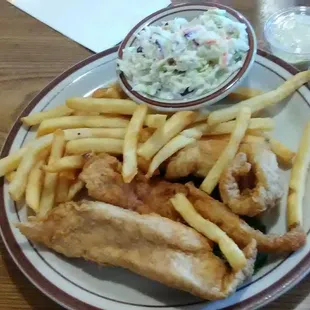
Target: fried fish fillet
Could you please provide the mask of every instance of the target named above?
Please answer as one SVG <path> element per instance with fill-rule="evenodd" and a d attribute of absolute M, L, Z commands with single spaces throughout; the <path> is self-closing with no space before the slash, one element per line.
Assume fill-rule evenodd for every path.
<path fill-rule="evenodd" d="M 100 154 L 102 155 L 90 157 L 86 163 L 79 177 L 85 182 L 88 193 L 92 198 L 143 214 L 156 213 L 164 217 L 177 221 L 181 219 L 178 213 L 173 207 L 169 199 L 179 192 L 187 193 L 187 189 L 181 184 L 167 182 L 159 178 L 153 178 L 148 180 L 140 173 L 129 183 L 124 183 L 121 173 L 122 169 L 122 165 L 118 159 L 107 154 Z"/>
<path fill-rule="evenodd" d="M 89 159 L 86 163 L 80 177 L 86 184 L 89 195 L 97 200 L 113 204 L 126 209 L 130 209 L 142 214 L 155 213 L 171 219 L 175 221 L 182 221 L 180 215 L 176 212 L 169 199 L 179 192 L 186 194 L 189 199 L 200 214 L 205 218 L 215 223 L 231 237 L 239 246 L 244 247 L 254 238 L 257 242 L 258 250 L 264 252 L 290 252 L 298 249 L 305 244 L 306 238 L 305 234 L 301 229 L 297 227 L 283 235 L 264 234 L 259 231 L 254 229 L 220 202 L 214 199 L 207 194 L 201 191 L 190 184 L 186 185 L 175 183 L 171 183 L 158 178 L 147 180 L 143 175 L 138 174 L 134 180 L 128 184 L 124 184 L 121 174 L 121 163 L 114 157 L 103 153 L 101 156 L 95 156 Z"/>
<path fill-rule="evenodd" d="M 238 272 L 233 272 L 222 259 L 214 255 L 207 239 L 189 227 L 154 214 L 148 215 L 141 215 L 137 213 L 104 203 L 86 201 L 79 204 L 72 202 L 61 205 L 55 208 L 44 218 L 32 218 L 29 222 L 17 225 L 21 232 L 32 241 L 40 243 L 68 257 L 79 257 L 101 264 L 106 264 L 123 267 L 169 286 L 183 290 L 205 299 L 211 300 L 222 299 L 233 293 L 238 285 L 243 282 L 245 278 L 253 273 L 253 266 L 256 256 L 256 248 L 255 241 L 251 242 L 244 250 L 247 261 L 246 267 Z"/>
<path fill-rule="evenodd" d="M 165 179 L 172 180 L 191 175 L 195 175 L 199 177 L 205 177 L 211 169 L 226 147 L 229 141 L 229 135 L 223 135 L 221 136 L 214 136 L 204 137 L 196 142 L 187 146 L 168 159 L 165 168 Z M 243 151 L 243 147 L 251 146 L 250 147 L 259 145 L 264 148 L 268 148 L 268 144 L 261 137 L 247 136 L 241 145 L 239 151 Z"/>
<path fill-rule="evenodd" d="M 195 175 L 199 177 L 205 177 L 214 165 L 217 160 L 227 145 L 230 138 L 226 136 L 222 137 L 220 136 L 213 138 L 204 138 L 194 143 L 187 146 L 183 149 L 179 151 L 167 161 L 165 168 L 165 178 L 169 180 L 173 180 L 190 175 Z"/>

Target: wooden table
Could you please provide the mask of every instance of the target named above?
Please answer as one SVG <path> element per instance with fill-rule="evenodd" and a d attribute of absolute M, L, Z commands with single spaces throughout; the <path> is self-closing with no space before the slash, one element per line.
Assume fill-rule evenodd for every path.
<path fill-rule="evenodd" d="M 72 41 L 3 0 L 0 3 L 0 112 L 0 145 L 1 147 L 13 122 L 27 104 L 47 83 L 66 69 L 84 58 L 90 56 L 92 52 Z M 46 297 L 27 280 L 15 265 L 0 239 L 0 309 L 37 309 L 63 309 Z M 294 5 L 310 5 L 310 1 L 284 0 L 225 0 L 209 2 L 220 2 L 236 8 L 248 18 L 254 27 L 259 40 L 260 47 L 264 48 L 263 34 L 263 25 L 269 15 L 279 9 Z M 310 309 L 310 277 L 308 277 L 289 292 L 264 308 L 268 309 L 279 309 L 283 310 L 300 309 Z"/>

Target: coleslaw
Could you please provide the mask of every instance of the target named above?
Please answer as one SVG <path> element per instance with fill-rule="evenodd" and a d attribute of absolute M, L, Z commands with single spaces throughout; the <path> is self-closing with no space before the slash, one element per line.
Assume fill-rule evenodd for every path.
<path fill-rule="evenodd" d="M 159 26 L 146 26 L 141 32 L 137 34 L 133 46 L 124 48 L 122 59 L 118 60 L 119 70 L 123 72 L 135 91 L 164 100 L 170 100 L 201 96 L 211 91 L 227 79 L 231 74 L 242 66 L 246 54 L 249 49 L 247 32 L 245 24 L 231 20 L 226 14 L 226 10 L 216 9 L 211 9 L 191 21 L 181 18 L 176 18 Z"/>

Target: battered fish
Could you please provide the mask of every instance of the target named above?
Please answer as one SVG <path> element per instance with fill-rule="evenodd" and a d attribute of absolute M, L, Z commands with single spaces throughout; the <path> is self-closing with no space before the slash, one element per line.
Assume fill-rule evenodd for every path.
<path fill-rule="evenodd" d="M 205 193 L 197 189 L 191 184 L 186 185 L 168 182 L 158 178 L 147 180 L 143 175 L 138 174 L 134 180 L 128 184 L 124 184 L 121 174 L 121 163 L 114 157 L 103 153 L 101 156 L 95 156 L 89 159 L 79 177 L 86 183 L 89 195 L 97 200 L 113 204 L 124 208 L 133 210 L 142 214 L 155 213 L 171 219 L 175 221 L 183 221 L 172 205 L 169 200 L 178 192 L 185 193 L 197 210 L 204 218 L 208 219 L 216 224 L 230 236 L 239 246 L 243 247 L 250 243 L 253 238 L 257 241 L 258 250 L 264 252 L 288 252 L 295 251 L 304 245 L 306 240 L 306 235 L 301 229 L 297 227 L 282 236 L 268 234 L 264 234 L 259 231 L 254 229 L 220 202 L 214 199 Z"/>
<path fill-rule="evenodd" d="M 194 143 L 187 146 L 183 149 L 178 152 L 167 161 L 165 168 L 165 178 L 169 180 L 177 179 L 191 175 L 195 175 L 199 177 L 205 177 L 214 165 L 217 160 L 227 145 L 230 138 L 226 136 L 224 137 L 208 138 L 204 138 Z"/>
<path fill-rule="evenodd" d="M 124 183 L 121 173 L 122 169 L 122 165 L 118 159 L 107 154 L 102 154 L 98 156 L 91 156 L 85 164 L 84 168 L 79 176 L 86 184 L 89 196 L 97 200 L 112 204 L 123 208 L 132 210 L 142 214 L 156 213 L 164 217 L 177 221 L 181 219 L 178 213 L 173 207 L 169 200 L 177 193 L 182 192 L 187 194 L 187 189 L 181 184 L 167 182 L 159 178 L 153 178 L 148 180 L 140 173 L 129 183 Z"/>
<path fill-rule="evenodd" d="M 211 169 L 226 147 L 230 138 L 227 134 L 222 136 L 204 137 L 195 143 L 189 145 L 182 149 L 169 159 L 167 160 L 165 168 L 165 178 L 169 180 L 174 180 L 191 175 L 195 175 L 199 177 L 205 177 Z M 246 136 L 246 139 L 242 143 L 239 150 L 241 152 L 244 147 L 250 146 L 250 147 L 259 145 L 263 148 L 270 148 L 262 137 Z"/>
<path fill-rule="evenodd" d="M 265 148 L 259 147 L 252 147 L 250 148 L 243 148 L 244 152 L 238 153 L 230 166 L 222 173 L 219 183 L 219 189 L 222 200 L 234 213 L 251 217 L 259 214 L 266 210 L 276 206 L 283 193 L 283 189 L 280 180 L 279 168 L 277 162 L 275 154 L 271 151 Z"/>
<path fill-rule="evenodd" d="M 106 264 L 123 267 L 142 275 L 172 287 L 186 291 L 205 299 L 211 300 L 222 299 L 233 293 L 238 285 L 253 273 L 253 267 L 256 256 L 256 246 L 254 240 L 243 250 L 247 260 L 246 268 L 237 272 L 233 272 L 222 259 L 214 255 L 207 239 L 189 227 L 154 214 L 150 215 L 143 215 L 100 202 L 83 202 L 79 204 L 71 202 L 56 207 L 44 218 L 32 218 L 30 222 L 18 225 L 21 232 L 33 242 L 38 242 L 68 257 L 79 257 L 101 264 Z"/>

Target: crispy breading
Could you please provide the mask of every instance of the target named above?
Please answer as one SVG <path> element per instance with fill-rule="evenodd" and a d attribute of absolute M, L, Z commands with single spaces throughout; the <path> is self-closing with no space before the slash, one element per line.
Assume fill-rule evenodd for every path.
<path fill-rule="evenodd" d="M 265 148 L 257 147 L 249 147 L 242 152 L 238 153 L 232 163 L 223 173 L 220 178 L 219 185 L 220 194 L 223 201 L 234 213 L 251 217 L 259 214 L 266 210 L 276 206 L 279 200 L 282 196 L 284 192 L 283 187 L 280 181 L 280 173 L 275 154 L 271 151 Z"/>
<path fill-rule="evenodd" d="M 89 194 L 92 198 L 135 211 L 141 214 L 156 213 L 162 216 L 178 221 L 180 217 L 173 207 L 169 199 L 179 192 L 187 192 L 186 188 L 181 184 L 172 184 L 159 178 L 154 178 L 149 181 L 140 173 L 128 184 L 124 183 L 121 174 L 121 163 L 114 157 L 106 154 L 102 154 L 98 157 L 95 156 L 86 162 L 84 168 L 79 177 L 85 182 Z"/>
<path fill-rule="evenodd" d="M 188 196 L 198 212 L 204 217 L 208 219 L 217 225 L 229 235 L 238 245 L 242 247 L 253 239 L 257 241 L 258 252 L 269 252 L 271 253 L 276 252 L 289 252 L 296 251 L 304 245 L 306 241 L 306 235 L 301 227 L 296 227 L 283 235 L 269 234 L 265 234 L 260 231 L 253 228 L 223 204 L 195 187 L 191 184 L 186 184 L 186 187 L 190 190 Z"/>
<path fill-rule="evenodd" d="M 84 167 L 80 177 L 86 184 L 87 189 L 90 196 L 98 200 L 136 211 L 142 214 L 155 213 L 171 219 L 175 221 L 183 221 L 175 210 L 169 200 L 178 192 L 186 194 L 198 212 L 205 218 L 216 224 L 230 236 L 238 245 L 243 247 L 250 243 L 252 239 L 257 240 L 258 251 L 269 252 L 290 252 L 296 250 L 305 244 L 306 236 L 303 230 L 298 227 L 291 231 L 283 235 L 264 234 L 259 231 L 254 229 L 222 203 L 214 199 L 207 194 L 189 184 L 185 185 L 181 184 L 168 182 L 159 178 L 148 180 L 142 175 L 138 174 L 132 182 L 128 184 L 124 183 L 121 176 L 121 164 L 116 158 L 103 153 L 100 157 L 96 156 L 89 159 Z"/>
<path fill-rule="evenodd" d="M 214 165 L 226 147 L 229 141 L 229 135 L 222 135 L 220 136 L 213 136 L 203 137 L 196 142 L 187 146 L 168 159 L 165 166 L 165 178 L 173 180 L 190 175 L 195 175 L 199 177 L 205 177 Z M 258 145 L 269 150 L 269 146 L 263 137 L 246 136 L 240 145 L 239 152 L 242 152 L 244 148 L 250 147 L 254 147 Z"/>
<path fill-rule="evenodd" d="M 80 257 L 101 264 L 106 264 L 123 267 L 169 286 L 183 290 L 205 299 L 211 300 L 222 299 L 233 293 L 238 285 L 243 282 L 245 278 L 253 273 L 253 267 L 256 256 L 256 241 L 251 242 L 244 250 L 247 261 L 245 268 L 236 272 L 232 271 L 223 260 L 214 255 L 207 239 L 191 228 L 182 224 L 154 214 L 144 215 L 104 203 L 86 201 L 79 204 L 72 202 L 61 205 L 55 208 L 44 218 L 33 218 L 30 222 L 17 225 L 21 232 L 32 241 L 41 243 L 52 249 L 69 257 Z"/>

